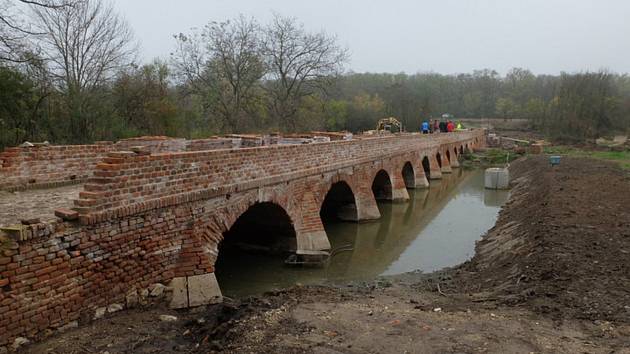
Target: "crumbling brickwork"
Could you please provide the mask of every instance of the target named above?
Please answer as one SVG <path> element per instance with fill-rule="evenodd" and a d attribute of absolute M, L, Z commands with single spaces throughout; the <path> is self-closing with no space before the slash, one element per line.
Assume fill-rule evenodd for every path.
<path fill-rule="evenodd" d="M 107 142 L 102 144 L 63 146 L 41 146 L 8 148 L 0 153 L 0 190 L 16 190 L 32 188 L 47 188 L 85 181 L 90 175 L 95 165 L 108 153 L 115 150 L 115 146 L 111 143 Z"/>

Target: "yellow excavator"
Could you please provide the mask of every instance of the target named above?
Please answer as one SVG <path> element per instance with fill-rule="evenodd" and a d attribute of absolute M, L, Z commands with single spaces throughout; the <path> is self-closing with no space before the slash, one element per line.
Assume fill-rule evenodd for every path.
<path fill-rule="evenodd" d="M 404 129 L 400 121 L 393 117 L 387 117 L 389 118 L 384 118 L 379 120 L 375 129 L 377 133 L 388 132 L 395 133 L 404 131 Z"/>

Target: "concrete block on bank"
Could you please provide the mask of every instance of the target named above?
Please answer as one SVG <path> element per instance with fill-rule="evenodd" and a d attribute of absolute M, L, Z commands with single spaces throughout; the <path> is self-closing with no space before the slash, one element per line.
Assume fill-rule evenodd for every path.
<path fill-rule="evenodd" d="M 507 168 L 490 168 L 485 170 L 485 189 L 509 189 L 509 172 Z"/>
<path fill-rule="evenodd" d="M 222 295 L 216 278 L 214 273 L 210 273 L 206 274 L 193 276 L 188 277 L 188 301 L 190 307 L 194 307 L 209 304 L 218 303 L 222 301 Z"/>
<path fill-rule="evenodd" d="M 174 309 L 187 308 L 188 306 L 188 285 L 186 277 L 176 277 L 178 278 L 173 278 L 169 286 L 173 289 L 172 299 L 169 306 Z"/>
<path fill-rule="evenodd" d="M 176 309 L 205 305 L 222 302 L 222 295 L 214 273 L 209 273 L 195 276 L 173 278 L 169 286 L 173 291 L 170 307 Z"/>

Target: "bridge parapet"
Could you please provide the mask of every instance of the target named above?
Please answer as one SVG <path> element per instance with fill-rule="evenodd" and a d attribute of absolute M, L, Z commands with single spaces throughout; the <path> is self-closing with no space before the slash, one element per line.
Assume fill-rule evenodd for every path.
<path fill-rule="evenodd" d="M 153 209 L 219 196 L 324 173 L 367 162 L 379 160 L 412 152 L 436 150 L 441 146 L 467 140 L 480 139 L 484 133 L 480 129 L 449 134 L 425 135 L 414 134 L 302 145 L 283 145 L 232 150 L 221 150 L 190 152 L 164 153 L 143 156 L 132 152 L 112 152 L 96 167 L 93 178 L 89 179 L 74 207 L 80 214 L 82 224 L 92 224 Z"/>

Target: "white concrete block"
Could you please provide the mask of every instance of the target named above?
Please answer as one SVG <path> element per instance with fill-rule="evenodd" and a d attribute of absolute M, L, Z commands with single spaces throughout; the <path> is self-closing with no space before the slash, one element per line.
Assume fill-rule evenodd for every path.
<path fill-rule="evenodd" d="M 182 308 L 186 308 L 189 306 L 188 299 L 188 283 L 186 277 L 179 277 L 177 278 L 173 278 L 169 286 L 173 289 L 173 294 L 172 299 L 169 305 L 172 308 L 177 309 Z"/>
<path fill-rule="evenodd" d="M 190 307 L 200 306 L 202 305 L 218 303 L 222 301 L 222 295 L 216 278 L 214 273 L 210 273 L 206 274 L 193 276 L 188 277 L 188 303 Z"/>

